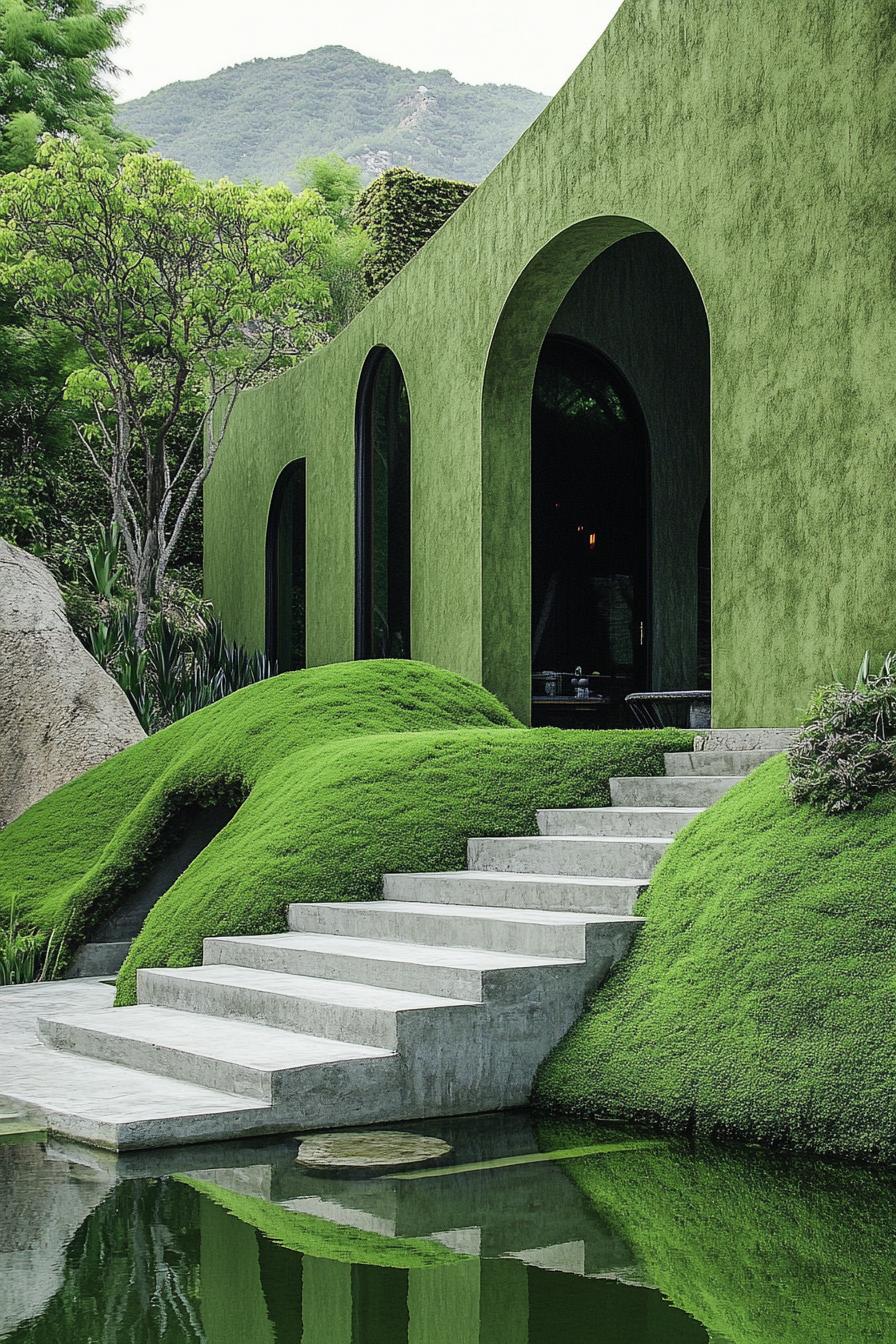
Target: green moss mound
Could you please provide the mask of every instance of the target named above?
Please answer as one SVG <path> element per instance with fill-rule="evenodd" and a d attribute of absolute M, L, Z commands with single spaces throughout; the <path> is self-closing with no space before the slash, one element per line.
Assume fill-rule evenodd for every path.
<path fill-rule="evenodd" d="M 648 920 L 632 951 L 539 1072 L 536 1102 L 548 1109 L 649 1121 L 671 1130 L 729 1135 L 823 1153 L 891 1160 L 896 1156 L 896 836 L 896 797 L 884 794 L 863 812 L 833 818 L 787 800 L 787 760 L 777 756 L 747 778 L 683 832 L 660 863 L 640 908 Z"/>
<path fill-rule="evenodd" d="M 72 945 L 132 890 L 162 851 L 172 819 L 188 804 L 230 798 L 243 801 L 236 814 L 154 906 L 119 976 L 118 1002 L 133 1002 L 139 966 L 199 964 L 204 937 L 281 931 L 290 901 L 373 899 L 385 871 L 460 868 L 468 835 L 531 832 L 537 807 L 606 804 L 610 775 L 661 773 L 663 752 L 686 746 L 690 735 L 677 733 L 528 731 L 486 690 L 445 671 L 409 662 L 382 661 L 337 665 L 290 674 L 248 687 L 118 755 L 42 801 L 0 834 L 0 911 L 15 901 L 21 917 L 44 929 L 65 925 Z"/>
<path fill-rule="evenodd" d="M 609 1155 L 565 1164 L 564 1169 L 630 1247 L 645 1275 L 672 1303 L 703 1323 L 711 1339 L 739 1344 L 819 1344 L 823 1341 L 875 1344 L 895 1336 L 892 1231 L 896 1217 L 896 1184 L 891 1174 L 752 1150 L 686 1146 L 676 1141 L 661 1150 Z M 569 1125 L 540 1126 L 539 1143 L 549 1148 L 582 1142 L 587 1133 Z"/>
<path fill-rule="evenodd" d="M 461 1263 L 470 1258 L 434 1241 L 417 1238 L 390 1237 L 376 1232 L 330 1222 L 323 1218 L 297 1212 L 257 1196 L 238 1194 L 217 1184 L 181 1174 L 174 1179 L 191 1188 L 247 1225 L 256 1229 L 269 1239 L 290 1250 L 322 1259 L 403 1269 L 430 1268 Z"/>

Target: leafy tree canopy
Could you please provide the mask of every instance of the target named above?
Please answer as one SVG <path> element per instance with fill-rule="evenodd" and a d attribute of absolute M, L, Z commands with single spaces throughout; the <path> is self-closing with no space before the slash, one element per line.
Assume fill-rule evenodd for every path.
<path fill-rule="evenodd" d="M 42 133 L 74 132 L 94 145 L 140 143 L 114 125 L 112 97 L 101 80 L 114 69 L 109 54 L 118 41 L 129 9 L 123 5 L 104 7 L 99 0 L 0 0 L 0 171 L 12 171 L 33 162 Z"/>
<path fill-rule="evenodd" d="M 314 189 L 322 196 L 334 218 L 349 226 L 355 202 L 362 190 L 361 169 L 356 165 L 350 163 L 336 153 L 318 157 L 307 157 L 299 160 L 296 171 L 300 187 Z"/>
<path fill-rule="evenodd" d="M 60 573 L 70 574 L 85 531 L 90 532 L 104 512 L 101 493 L 73 440 L 70 409 L 62 402 L 65 379 L 81 358 L 71 337 L 50 325 L 28 326 L 9 292 L 0 295 L 0 534 L 49 556 Z M 113 157 L 143 143 L 117 126 L 113 119 L 113 102 L 103 80 L 113 69 L 109 54 L 119 40 L 127 6 L 104 7 L 100 0 L 0 0 L 0 173 L 21 169 L 34 161 L 42 134 L 75 134 Z"/>
<path fill-rule="evenodd" d="M 316 192 L 198 182 L 185 167 L 149 154 L 128 154 L 116 163 L 84 141 L 53 137 L 40 144 L 36 165 L 0 178 L 0 284 L 10 287 L 29 318 L 62 324 L 76 339 L 85 361 L 68 376 L 64 394 L 78 414 L 80 438 L 109 491 L 134 584 L 143 629 L 152 597 L 158 594 L 186 518 L 213 463 L 237 395 L 244 386 L 300 357 L 327 335 L 330 298 L 327 274 L 332 267 L 337 229 L 322 198 Z M 192 432 L 183 440 L 184 417 L 189 418 Z"/>

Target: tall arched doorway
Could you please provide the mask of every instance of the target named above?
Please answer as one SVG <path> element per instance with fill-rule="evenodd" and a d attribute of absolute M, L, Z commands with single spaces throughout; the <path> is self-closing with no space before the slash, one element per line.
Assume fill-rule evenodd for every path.
<path fill-rule="evenodd" d="M 562 695 L 575 690 L 569 682 L 557 685 L 557 672 L 570 674 L 580 667 L 592 693 L 621 701 L 628 692 L 642 689 L 649 677 L 650 581 L 650 456 L 647 429 L 639 403 L 620 370 L 594 347 L 569 337 L 549 336 L 543 345 L 536 373 L 532 411 L 532 658 L 539 706 L 546 684 Z"/>
<path fill-rule="evenodd" d="M 402 370 L 392 351 L 381 347 L 370 354 L 363 373 L 358 398 L 356 430 L 356 620 L 355 644 L 357 658 L 411 657 L 411 425 L 409 400 Z"/>
<path fill-rule="evenodd" d="M 703 522 L 710 488 L 710 343 L 707 317 L 696 281 L 676 248 L 652 228 L 636 220 L 608 216 L 581 222 L 556 237 L 530 261 L 507 300 L 492 341 L 483 388 L 482 423 L 483 681 L 518 713 L 540 722 L 635 726 L 624 697 L 632 691 L 695 691 L 706 687 L 710 630 L 709 524 Z M 545 696 L 571 701 L 582 692 L 590 703 L 543 706 Z"/>
<path fill-rule="evenodd" d="M 266 654 L 280 672 L 304 668 L 306 664 L 306 465 L 304 459 L 289 464 L 282 472 L 275 486 L 268 521 L 266 557 Z"/>

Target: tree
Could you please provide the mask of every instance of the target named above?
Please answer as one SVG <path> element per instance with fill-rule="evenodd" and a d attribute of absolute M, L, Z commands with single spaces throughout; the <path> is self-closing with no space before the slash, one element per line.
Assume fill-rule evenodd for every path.
<path fill-rule="evenodd" d="M 298 161 L 296 172 L 301 187 L 317 191 L 327 204 L 329 211 L 336 221 L 348 228 L 351 224 L 351 218 L 355 203 L 362 190 L 361 171 L 359 166 L 350 163 L 336 153 L 318 157 L 307 157 Z"/>
<path fill-rule="evenodd" d="M 115 70 L 109 54 L 118 43 L 129 11 L 126 5 L 105 7 L 100 0 L 0 0 L 0 171 L 10 172 L 34 162 L 40 137 L 45 133 L 75 133 L 96 147 L 145 143 L 115 126 L 113 100 L 102 80 Z"/>
<path fill-rule="evenodd" d="M 66 380 L 65 395 L 78 414 L 78 436 L 109 492 L 136 595 L 138 639 L 143 639 L 153 597 L 158 596 L 186 519 L 213 464 L 240 390 L 271 372 L 294 361 L 327 336 L 329 297 L 326 275 L 333 262 L 336 228 L 320 195 L 307 191 L 296 197 L 286 187 L 264 188 L 197 182 L 184 167 L 149 154 L 128 154 L 116 163 L 83 141 L 51 138 L 41 144 L 36 165 L 0 179 L 0 283 L 8 286 L 31 319 L 59 323 L 75 336 L 85 360 Z M 186 417 L 192 432 L 182 434 Z"/>
<path fill-rule="evenodd" d="M 0 0 L 0 174 L 20 169 L 34 161 L 40 137 L 46 133 L 77 134 L 113 157 L 145 143 L 115 125 L 113 100 L 103 81 L 114 71 L 109 54 L 119 41 L 128 6 L 104 7 L 100 0 Z M 78 354 L 69 335 L 49 327 L 29 328 L 7 292 L 0 295 L 0 535 L 47 553 L 54 543 L 77 545 L 77 535 L 96 509 L 96 492 L 72 434 L 70 409 L 63 404 L 63 387 Z"/>
<path fill-rule="evenodd" d="M 362 189 L 360 168 L 335 154 L 304 158 L 298 162 L 296 170 L 301 187 L 315 191 L 321 196 L 336 227 L 336 242 L 331 267 L 327 277 L 332 299 L 330 334 L 335 335 L 352 320 L 366 303 L 368 298 L 363 281 L 362 269 L 369 247 L 367 236 L 354 220 L 355 207 Z"/>

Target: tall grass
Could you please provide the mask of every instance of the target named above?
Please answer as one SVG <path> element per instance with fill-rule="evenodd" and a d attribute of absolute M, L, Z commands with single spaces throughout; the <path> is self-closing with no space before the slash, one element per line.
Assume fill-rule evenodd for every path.
<path fill-rule="evenodd" d="M 6 924 L 0 927 L 0 986 L 31 983 L 54 979 L 59 975 L 64 949 L 64 939 L 55 928 L 48 935 L 30 930 L 20 924 L 14 904 L 10 909 Z"/>

